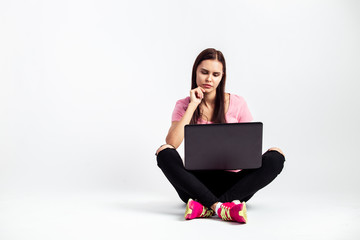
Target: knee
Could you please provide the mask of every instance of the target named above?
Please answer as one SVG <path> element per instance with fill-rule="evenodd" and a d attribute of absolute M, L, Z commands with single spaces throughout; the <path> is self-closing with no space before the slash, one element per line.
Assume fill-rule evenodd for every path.
<path fill-rule="evenodd" d="M 282 154 L 278 151 L 270 151 L 272 152 L 267 152 L 267 153 L 263 161 L 263 166 L 264 164 L 266 168 L 277 174 L 279 174 L 282 170 L 284 166 L 285 158 L 283 154 Z"/>
<path fill-rule="evenodd" d="M 163 144 L 165 145 L 162 145 L 157 149 L 156 154 L 157 155 L 163 150 L 167 148 L 173 148 L 174 150 L 174 147 L 172 145 L 168 144 Z"/>
<path fill-rule="evenodd" d="M 268 151 L 276 151 L 283 155 L 284 156 L 285 156 L 283 152 L 280 148 L 274 147 L 270 148 L 269 147 Z"/>

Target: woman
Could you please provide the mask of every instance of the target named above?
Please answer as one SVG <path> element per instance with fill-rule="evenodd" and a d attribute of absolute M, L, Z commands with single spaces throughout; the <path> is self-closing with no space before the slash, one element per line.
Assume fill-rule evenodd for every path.
<path fill-rule="evenodd" d="M 184 139 L 184 125 L 189 124 L 201 124 L 247 122 L 252 121 L 252 117 L 245 101 L 242 97 L 233 94 L 225 93 L 226 67 L 224 56 L 220 51 L 210 48 L 201 52 L 196 59 L 192 71 L 192 85 L 189 97 L 177 101 L 172 117 L 172 123 L 166 138 L 166 144 L 162 145 L 156 152 L 158 165 L 173 186 L 182 200 L 186 203 L 185 219 L 190 219 L 213 216 L 215 213 L 224 220 L 246 223 L 247 219 L 245 202 L 249 200 L 256 192 L 270 183 L 282 170 L 285 159 L 282 151 L 278 148 L 270 148 L 262 157 L 262 167 L 255 169 L 249 169 L 229 171 L 190 171 L 185 169 L 181 158 L 176 150 Z"/>

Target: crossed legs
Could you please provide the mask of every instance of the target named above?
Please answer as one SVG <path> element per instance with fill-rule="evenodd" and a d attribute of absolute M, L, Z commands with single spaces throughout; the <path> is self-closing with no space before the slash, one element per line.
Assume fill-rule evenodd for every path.
<path fill-rule="evenodd" d="M 189 198 L 196 199 L 205 206 L 209 208 L 215 208 L 216 202 L 230 202 L 234 200 L 247 201 L 259 190 L 267 185 L 276 178 L 276 177 L 282 170 L 285 158 L 280 149 L 276 148 L 269 149 L 263 156 L 262 168 L 243 170 L 237 173 L 222 171 L 189 171 L 185 169 L 181 158 L 175 148 L 170 145 L 162 145 L 157 152 L 157 161 L 158 165 L 177 192 L 182 201 L 187 202 Z"/>

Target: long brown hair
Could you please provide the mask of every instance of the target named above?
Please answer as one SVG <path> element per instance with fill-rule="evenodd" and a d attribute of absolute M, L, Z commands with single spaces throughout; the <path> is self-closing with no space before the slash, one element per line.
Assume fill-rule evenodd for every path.
<path fill-rule="evenodd" d="M 225 112 L 225 90 L 226 72 L 226 68 L 225 59 L 221 51 L 219 51 L 213 48 L 209 48 L 202 51 L 197 57 L 194 63 L 192 71 L 192 78 L 191 89 L 197 88 L 196 79 L 196 72 L 199 65 L 202 61 L 210 59 L 213 60 L 217 60 L 222 63 L 223 69 L 223 73 L 222 78 L 216 90 L 215 104 L 214 113 L 211 120 L 214 123 L 226 123 Z M 202 114 L 200 110 L 200 104 L 195 111 L 189 124 L 197 124 L 198 119 L 200 119 Z"/>

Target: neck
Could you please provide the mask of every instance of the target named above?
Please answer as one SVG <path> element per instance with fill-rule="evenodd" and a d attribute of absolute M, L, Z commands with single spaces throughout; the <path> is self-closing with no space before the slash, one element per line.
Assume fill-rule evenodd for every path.
<path fill-rule="evenodd" d="M 215 105 L 216 91 L 215 91 L 208 93 L 204 94 L 204 97 L 202 101 L 205 106 L 207 107 L 211 106 L 213 107 Z"/>

